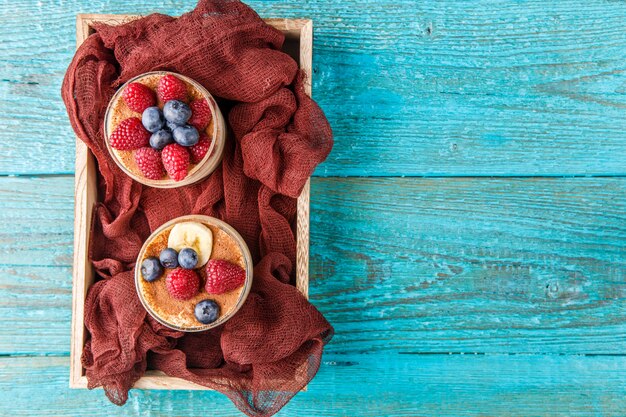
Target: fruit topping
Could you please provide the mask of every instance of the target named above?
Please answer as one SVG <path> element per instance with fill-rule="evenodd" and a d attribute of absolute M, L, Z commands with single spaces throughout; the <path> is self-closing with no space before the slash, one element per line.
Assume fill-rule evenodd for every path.
<path fill-rule="evenodd" d="M 245 270 L 237 265 L 224 260 L 211 260 L 207 263 L 206 270 L 206 280 L 205 289 L 208 294 L 220 294 L 234 290 L 244 284 L 246 276 Z"/>
<path fill-rule="evenodd" d="M 188 125 L 184 125 L 176 128 L 173 132 L 173 137 L 175 142 L 183 146 L 188 147 L 192 146 L 198 143 L 199 139 L 199 134 L 195 127 Z"/>
<path fill-rule="evenodd" d="M 123 150 L 131 150 L 140 148 L 148 145 L 150 134 L 142 125 L 141 119 L 136 117 L 132 117 L 122 121 L 113 132 L 110 136 L 110 144 L 114 149 Z"/>
<path fill-rule="evenodd" d="M 173 132 L 179 125 L 166 120 L 166 128 L 169 129 L 170 132 Z"/>
<path fill-rule="evenodd" d="M 181 101 L 177 100 L 171 100 L 166 102 L 163 108 L 163 114 L 166 120 L 177 125 L 183 125 L 187 123 L 192 114 L 192 112 L 188 105 Z"/>
<path fill-rule="evenodd" d="M 200 163 L 207 153 L 210 146 L 211 142 L 208 137 L 205 133 L 202 133 L 201 132 L 198 143 L 188 148 L 191 156 L 191 162 L 195 164 Z"/>
<path fill-rule="evenodd" d="M 140 171 L 147 179 L 160 180 L 165 173 L 160 153 L 156 150 L 149 147 L 144 147 L 137 150 L 134 155 L 135 161 Z"/>
<path fill-rule="evenodd" d="M 171 269 L 178 267 L 178 252 L 171 248 L 165 248 L 160 252 L 159 257 L 160 262 L 163 267 Z"/>
<path fill-rule="evenodd" d="M 206 129 L 210 122 L 212 118 L 212 114 L 209 106 L 206 99 L 205 98 L 192 101 L 189 106 L 191 108 L 192 114 L 191 118 L 188 120 L 188 124 L 192 125 L 199 131 Z"/>
<path fill-rule="evenodd" d="M 188 152 L 185 147 L 175 143 L 165 146 L 162 152 L 162 158 L 165 169 L 169 176 L 176 181 L 182 181 L 187 175 L 187 170 L 189 165 L 190 157 Z"/>
<path fill-rule="evenodd" d="M 152 282 L 159 278 L 163 272 L 163 268 L 159 261 L 156 257 L 148 257 L 142 262 L 140 271 L 142 276 L 144 280 L 148 282 Z"/>
<path fill-rule="evenodd" d="M 149 107 L 144 110 L 142 114 L 142 123 L 146 130 L 152 133 L 156 132 L 163 128 L 165 120 L 161 111 L 158 107 Z"/>
<path fill-rule="evenodd" d="M 206 225 L 197 222 L 190 221 L 178 223 L 171 229 L 168 239 L 168 247 L 181 252 L 184 248 L 192 248 L 196 253 L 198 258 L 196 268 L 204 266 L 211 256 L 213 245 L 213 233 Z"/>
<path fill-rule="evenodd" d="M 109 138 L 109 144 L 115 150 L 135 151 L 133 155 L 138 169 L 145 178 L 159 180 L 169 177 L 175 181 L 181 181 L 187 177 L 190 163 L 197 164 L 204 159 L 211 145 L 211 140 L 204 131 L 211 121 L 212 115 L 208 100 L 204 98 L 193 100 L 188 106 L 186 102 L 188 98 L 187 83 L 171 74 L 167 74 L 159 79 L 156 92 L 146 85 L 138 82 L 129 83 L 122 92 L 122 98 L 130 109 L 141 114 L 141 117 L 130 117 L 120 122 Z"/>
<path fill-rule="evenodd" d="M 201 301 L 197 303 L 194 310 L 195 316 L 200 323 L 205 324 L 209 324 L 215 321 L 219 316 L 220 312 L 220 308 L 218 304 L 212 300 L 207 299 Z"/>
<path fill-rule="evenodd" d="M 179 300 L 188 300 L 197 294 L 199 289 L 200 281 L 198 274 L 194 270 L 190 269 L 176 268 L 167 275 L 166 282 L 166 288 L 172 297 Z"/>
<path fill-rule="evenodd" d="M 122 93 L 122 98 L 130 109 L 141 114 L 146 108 L 156 105 L 156 100 L 154 92 L 148 87 L 143 84 L 136 82 L 134 82 L 127 85 Z"/>
<path fill-rule="evenodd" d="M 178 257 L 178 262 L 181 267 L 185 269 L 193 269 L 197 266 L 198 262 L 198 256 L 195 250 L 188 248 L 184 248 L 179 252 Z"/>
<path fill-rule="evenodd" d="M 173 139 L 172 135 L 170 131 L 165 129 L 161 129 L 151 135 L 149 142 L 150 146 L 155 149 L 160 150 L 164 148 L 167 144 L 173 143 Z"/>
<path fill-rule="evenodd" d="M 173 75 L 167 74 L 160 79 L 157 86 L 157 96 L 162 102 L 166 102 L 170 100 L 178 100 L 185 101 L 187 98 L 187 88 L 185 82 L 181 80 Z"/>

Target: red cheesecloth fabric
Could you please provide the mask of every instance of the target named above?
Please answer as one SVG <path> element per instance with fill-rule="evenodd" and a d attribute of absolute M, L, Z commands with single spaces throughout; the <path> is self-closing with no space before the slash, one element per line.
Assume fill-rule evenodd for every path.
<path fill-rule="evenodd" d="M 294 287 L 296 244 L 294 233 L 296 199 L 317 164 L 324 160 L 332 147 L 332 132 L 321 110 L 303 91 L 303 77 L 294 60 L 280 50 L 284 40 L 282 33 L 265 24 L 253 10 L 238 1 L 201 1 L 193 11 L 178 18 L 155 14 L 118 26 L 102 25 L 80 46 L 65 76 L 61 92 L 74 130 L 95 155 L 99 173 L 99 200 L 95 206 L 89 254 L 99 279 L 88 291 L 85 308 L 85 324 L 89 333 L 82 357 L 90 388 L 102 386 L 112 403 L 125 404 L 129 390 L 147 369 L 155 369 L 217 390 L 228 396 L 240 410 L 251 416 L 271 416 L 312 379 L 320 364 L 323 347 L 334 331 L 321 314 Z M 195 185 L 165 190 L 147 187 L 133 181 L 118 168 L 107 151 L 103 135 L 103 120 L 106 107 L 116 88 L 134 76 L 153 70 L 171 70 L 193 78 L 222 100 L 232 132 L 226 146 L 222 165 L 208 178 Z M 143 243 L 152 231 L 172 218 L 189 214 L 205 214 L 222 219 L 237 229 L 249 245 L 255 263 L 253 287 L 243 308 L 224 325 L 204 333 L 183 333 L 164 328 L 147 314 L 136 295 L 133 277 L 134 262 Z"/>

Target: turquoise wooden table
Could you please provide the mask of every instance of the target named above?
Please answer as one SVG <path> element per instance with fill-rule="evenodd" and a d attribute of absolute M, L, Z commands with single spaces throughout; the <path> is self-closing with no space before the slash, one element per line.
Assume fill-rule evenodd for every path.
<path fill-rule="evenodd" d="M 288 416 L 626 416 L 626 3 L 611 0 L 515 1 L 290 0 L 249 2 L 264 17 L 305 17 L 314 19 L 314 96 L 327 113 L 336 134 L 336 147 L 312 180 L 311 299 L 337 329 L 316 379 L 278 415 Z M 119 0 L 0 0 L 0 327 L 0 416 L 76 416 L 239 416 L 230 402 L 215 392 L 133 391 L 125 408 L 110 405 L 101 391 L 68 389 L 70 334 L 74 140 L 59 94 L 63 74 L 74 51 L 76 13 L 182 13 L 193 7 L 192 1 L 126 2 Z"/>

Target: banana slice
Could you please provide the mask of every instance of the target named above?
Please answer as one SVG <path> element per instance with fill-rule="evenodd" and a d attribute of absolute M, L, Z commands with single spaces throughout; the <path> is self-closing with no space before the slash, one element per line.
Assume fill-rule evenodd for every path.
<path fill-rule="evenodd" d="M 198 255 L 198 263 L 196 268 L 204 266 L 208 261 L 212 253 L 213 237 L 211 230 L 203 224 L 196 222 L 183 222 L 177 224 L 171 229 L 168 240 L 168 247 L 172 248 L 179 251 L 185 248 L 191 248 L 195 250 Z"/>

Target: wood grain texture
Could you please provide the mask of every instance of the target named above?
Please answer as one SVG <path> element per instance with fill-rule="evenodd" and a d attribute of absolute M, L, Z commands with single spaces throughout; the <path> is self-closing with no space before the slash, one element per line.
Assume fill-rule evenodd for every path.
<path fill-rule="evenodd" d="M 0 178 L 0 240 L 2 244 L 0 250 L 0 266 L 70 266 L 72 261 L 73 223 L 74 216 L 73 205 L 73 177 L 65 177 L 32 178 Z"/>
<path fill-rule="evenodd" d="M 296 225 L 297 232 L 296 240 L 296 286 L 308 299 L 309 295 L 310 265 L 310 178 L 306 183 L 297 202 L 297 212 Z M 310 97 L 312 94 L 312 87 L 313 71 L 312 67 L 313 53 L 313 22 L 308 20 L 298 29 L 299 47 L 299 57 L 298 62 L 301 69 L 307 76 L 304 81 L 304 90 Z"/>
<path fill-rule="evenodd" d="M 298 232 L 296 236 L 296 286 L 303 295 L 308 298 L 309 294 L 310 268 L 310 178 L 305 185 L 300 196 L 297 201 L 297 207 L 296 228 Z"/>
<path fill-rule="evenodd" d="M 299 394 L 276 416 L 330 416 L 363 417 L 398 416 L 476 417 L 495 416 L 522 417 L 533 416 L 568 417 L 587 416 L 622 417 L 626 412 L 626 401 L 622 398 L 626 388 L 626 358 L 622 357 L 477 356 L 471 355 L 432 356 L 414 355 L 326 355 L 317 376 L 310 385 L 308 392 Z M 185 417 L 208 415 L 219 417 L 241 415 L 224 396 L 211 391 L 131 391 L 129 402 L 122 409 L 109 403 L 101 391 L 71 390 L 67 389 L 68 358 L 0 358 L 0 414 L 10 416 L 32 416 L 35 411 L 37 416 L 74 416 L 78 414 L 93 416 L 175 416 Z M 37 395 L 33 395 L 33 381 L 45 381 L 37 386 Z"/>
<path fill-rule="evenodd" d="M 316 196 L 312 208 L 312 296 L 318 306 L 341 331 L 331 349 L 338 351 L 361 351 L 382 350 L 423 352 L 444 351 L 477 352 L 624 353 L 626 328 L 626 179 L 347 179 L 316 179 L 311 194 Z"/>
<path fill-rule="evenodd" d="M 297 395 L 280 416 L 626 416 L 626 362 L 626 178 L 531 179 L 316 179 L 312 180 L 311 243 L 311 298 L 338 331 L 308 392 Z M 330 119 L 336 138 L 335 148 L 316 176 L 626 176 L 626 86 L 624 79 L 626 56 L 626 3 L 607 0 L 583 0 L 504 2 L 498 0 L 417 2 L 411 0 L 279 1 L 256 0 L 248 2 L 263 16 L 315 19 L 314 95 Z M 72 231 L 72 179 L 63 175 L 44 178 L 0 178 L 0 415 L 72 416 L 76 415 L 231 416 L 240 415 L 224 397 L 212 392 L 135 391 L 126 407 L 113 407 L 100 393 L 67 388 L 70 341 Z M 61 79 L 73 53 L 76 12 L 183 14 L 194 2 L 128 3 L 121 0 L 17 1 L 0 0 L 0 125 L 3 129 L 0 175 L 67 174 L 74 172 L 74 139 L 60 97 Z M 436 352 L 486 352 L 476 355 L 443 355 Z"/>
<path fill-rule="evenodd" d="M 72 291 L 71 280 L 71 267 L 7 266 L 2 265 L 0 271 L 0 356 L 17 355 L 68 355 L 70 348 L 71 296 Z"/>
<path fill-rule="evenodd" d="M 623 354 L 626 347 L 626 179 L 591 178 L 569 179 L 312 179 L 311 244 L 311 299 L 336 328 L 336 336 L 328 347 L 329 353 L 465 352 L 579 354 Z M 1 326 L 6 337 L 0 338 L 0 353 L 38 354 L 67 352 L 71 285 L 69 273 L 72 247 L 72 177 L 4 178 L 0 183 L 0 219 L 4 225 L 0 233 L 0 267 L 4 272 L 0 289 Z M 42 330 L 41 316 L 50 321 L 46 345 L 37 342 L 36 336 L 21 337 L 30 325 Z M 31 193 L 14 193 L 20 188 Z"/>
<path fill-rule="evenodd" d="M 626 3 L 607 0 L 545 2 L 540 0 L 506 3 L 496 0 L 486 0 L 479 3 L 454 0 L 423 2 L 394 0 L 374 1 L 257 1 L 249 2 L 264 17 L 305 17 L 315 19 L 314 95 L 328 115 L 336 135 L 336 145 L 327 162 L 318 168 L 316 175 L 612 175 L 625 174 L 626 88 L 624 82 Z M 193 2 L 159 3 L 141 2 L 130 5 L 121 0 L 72 1 L 60 2 L 6 2 L 0 10 L 0 124 L 5 127 L 0 165 L 0 174 L 72 173 L 74 140 L 59 95 L 62 76 L 73 54 L 74 16 L 77 12 L 136 13 L 162 12 L 178 15 L 193 6 Z"/>

